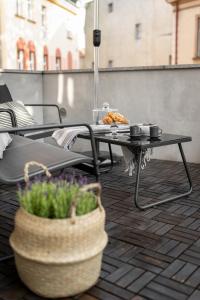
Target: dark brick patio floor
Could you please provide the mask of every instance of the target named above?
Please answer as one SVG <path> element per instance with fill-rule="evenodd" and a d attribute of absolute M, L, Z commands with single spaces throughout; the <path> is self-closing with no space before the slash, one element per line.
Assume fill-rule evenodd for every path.
<path fill-rule="evenodd" d="M 101 277 L 97 284 L 83 295 L 79 295 L 74 299 L 89 300 L 100 299 L 105 300 L 130 299 L 134 300 L 149 299 L 160 300 L 181 299 L 200 300 L 200 164 L 189 164 L 193 181 L 194 191 L 189 197 L 145 211 L 140 211 L 133 206 L 132 195 L 135 178 L 131 178 L 124 174 L 122 165 L 116 166 L 112 171 L 101 176 L 103 188 L 103 202 L 107 215 L 106 229 L 109 235 L 109 243 L 104 253 Z M 153 160 L 142 173 L 140 195 L 142 202 L 146 203 L 156 198 L 161 199 L 165 196 L 185 191 L 187 187 L 185 176 L 181 163 Z M 37 300 L 42 299 L 31 292 L 20 282 L 13 261 L 0 264 L 0 300 Z M 2 185 L 0 193 L 0 255 L 11 252 L 8 243 L 8 237 L 13 227 L 13 216 L 17 207 L 15 188 Z"/>

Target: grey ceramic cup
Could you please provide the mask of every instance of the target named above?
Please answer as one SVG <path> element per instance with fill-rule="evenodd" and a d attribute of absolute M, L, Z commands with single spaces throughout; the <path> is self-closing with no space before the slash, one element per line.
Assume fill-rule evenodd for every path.
<path fill-rule="evenodd" d="M 152 125 L 154 126 L 150 126 L 150 138 L 158 138 L 162 133 L 162 129 L 161 129 L 156 125 Z"/>
<path fill-rule="evenodd" d="M 141 135 L 142 133 L 142 129 L 137 125 L 132 125 L 134 126 L 130 126 L 130 136 L 133 137 L 135 136 L 136 137 Z"/>

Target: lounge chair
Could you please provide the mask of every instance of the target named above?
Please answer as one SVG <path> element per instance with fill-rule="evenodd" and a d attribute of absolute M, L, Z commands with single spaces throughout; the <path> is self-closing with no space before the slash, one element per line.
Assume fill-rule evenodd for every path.
<path fill-rule="evenodd" d="M 28 161 L 33 160 L 37 160 L 44 164 L 48 167 L 50 171 L 53 171 L 71 166 L 76 166 L 82 163 L 92 163 L 94 167 L 94 173 L 97 180 L 99 175 L 95 142 L 92 129 L 91 129 L 90 125 L 83 123 L 85 124 L 62 124 L 58 127 L 60 128 L 82 126 L 88 128 L 89 132 L 92 151 L 93 156 L 89 157 L 75 152 L 67 151 L 58 147 L 40 142 L 16 135 L 13 135 L 13 140 L 6 150 L 5 150 L 3 158 L 0 162 L 0 182 L 8 184 L 13 184 L 18 182 L 23 181 L 23 170 L 24 164 Z M 41 125 L 35 126 L 23 127 L 24 132 L 43 130 L 48 130 L 57 128 L 57 125 Z M 16 127 L 11 128 L 1 128 L 0 133 L 6 132 L 15 134 L 21 131 L 22 128 Z M 44 172 L 36 167 L 30 173 L 31 178 L 36 175 L 42 174 Z"/>

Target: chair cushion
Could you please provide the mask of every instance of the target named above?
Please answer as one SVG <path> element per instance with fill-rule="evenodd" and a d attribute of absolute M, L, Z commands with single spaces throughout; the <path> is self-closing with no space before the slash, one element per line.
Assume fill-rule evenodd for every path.
<path fill-rule="evenodd" d="M 8 148 L 4 153 L 4 156 L 2 160 L 0 160 L 0 181 L 7 184 L 11 184 L 19 182 L 24 180 L 24 166 L 26 162 L 34 160 L 42 163 L 47 166 L 50 171 L 55 171 L 63 168 L 77 165 L 81 163 L 92 163 L 92 158 L 79 154 L 70 151 L 66 151 L 55 146 L 36 141 L 31 140 L 27 138 L 22 137 L 13 135 L 13 140 Z M 44 173 L 44 171 L 34 166 L 30 171 L 30 177 Z"/>
<path fill-rule="evenodd" d="M 13 101 L 12 97 L 8 88 L 6 84 L 2 85 L 0 85 L 0 103 L 3 103 Z"/>
<path fill-rule="evenodd" d="M 13 110 L 16 116 L 17 122 L 17 126 L 20 127 L 28 126 L 36 124 L 32 117 L 24 105 L 20 103 L 16 102 L 8 102 L 6 103 L 0 104 L 0 108 L 8 108 Z M 12 127 L 10 116 L 9 117 L 8 113 L 1 112 L 0 115 L 0 127 Z"/>

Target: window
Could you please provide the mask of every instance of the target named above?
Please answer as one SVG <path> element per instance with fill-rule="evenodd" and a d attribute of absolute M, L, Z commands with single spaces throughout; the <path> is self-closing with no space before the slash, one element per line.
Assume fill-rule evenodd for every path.
<path fill-rule="evenodd" d="M 108 12 L 111 13 L 113 12 L 113 3 L 112 2 L 108 4 Z"/>
<path fill-rule="evenodd" d="M 46 72 L 49 68 L 48 67 L 48 55 L 45 55 L 44 53 L 43 62 L 43 68 Z"/>
<path fill-rule="evenodd" d="M 42 6 L 41 11 L 41 17 L 42 33 L 42 37 L 45 38 L 47 37 L 47 14 L 46 7 L 44 6 Z"/>
<path fill-rule="evenodd" d="M 36 59 L 35 46 L 33 42 L 31 41 L 30 40 L 28 44 L 29 56 L 29 70 L 36 70 Z"/>
<path fill-rule="evenodd" d="M 172 65 L 172 55 L 170 53 L 169 57 L 169 61 L 168 64 L 171 65 Z"/>
<path fill-rule="evenodd" d="M 109 60 L 108 63 L 108 67 L 111 68 L 113 67 L 113 60 Z"/>
<path fill-rule="evenodd" d="M 46 72 L 49 68 L 48 53 L 48 49 L 47 46 L 44 46 L 43 59 L 43 68 Z"/>
<path fill-rule="evenodd" d="M 17 67 L 19 70 L 23 70 L 26 69 L 26 65 L 25 52 L 25 40 L 24 42 L 23 38 L 19 38 L 17 42 Z"/>
<path fill-rule="evenodd" d="M 33 0 L 27 0 L 27 19 L 29 20 L 33 20 Z"/>
<path fill-rule="evenodd" d="M 71 40 L 73 39 L 73 34 L 71 30 L 67 30 L 67 38 Z"/>
<path fill-rule="evenodd" d="M 141 23 L 137 23 L 136 25 L 135 23 L 135 40 L 140 40 L 141 38 L 141 33 L 142 27 Z"/>
<path fill-rule="evenodd" d="M 61 70 L 62 69 L 61 66 L 61 57 L 56 57 L 56 70 Z"/>
<path fill-rule="evenodd" d="M 198 57 L 200 57 L 200 17 L 198 17 L 197 20 L 197 40 L 196 55 Z"/>
<path fill-rule="evenodd" d="M 67 55 L 67 61 L 68 69 L 72 69 L 73 65 L 73 60 L 71 51 L 69 51 Z"/>
<path fill-rule="evenodd" d="M 20 70 L 24 70 L 25 68 L 25 62 L 24 64 L 25 59 L 23 58 L 25 58 L 24 54 L 24 50 L 18 50 L 17 53 L 17 68 Z"/>
<path fill-rule="evenodd" d="M 30 51 L 29 54 L 29 69 L 33 71 L 34 69 L 35 71 L 35 66 L 34 68 L 35 64 L 35 56 L 34 52 Z"/>
<path fill-rule="evenodd" d="M 19 16 L 24 16 L 24 1 L 22 0 L 16 0 L 16 15 Z"/>
<path fill-rule="evenodd" d="M 61 70 L 62 68 L 61 53 L 60 49 L 58 47 L 56 50 L 56 70 Z"/>
<path fill-rule="evenodd" d="M 46 7 L 44 6 L 42 6 L 41 15 L 41 20 L 42 26 L 46 27 L 47 23 L 47 22 Z"/>

